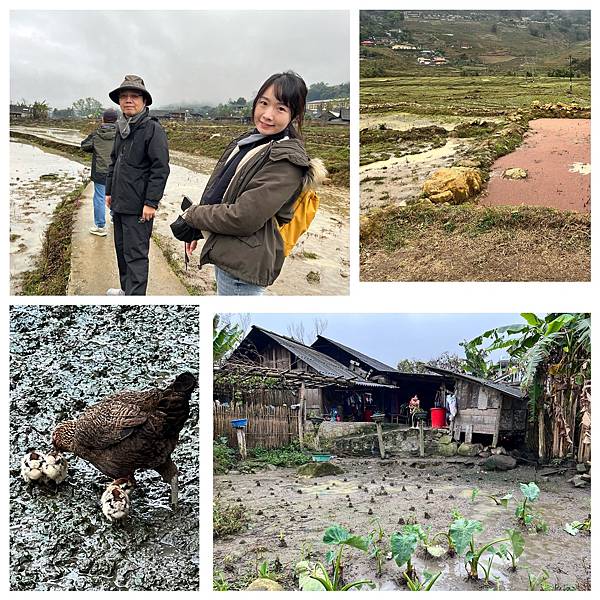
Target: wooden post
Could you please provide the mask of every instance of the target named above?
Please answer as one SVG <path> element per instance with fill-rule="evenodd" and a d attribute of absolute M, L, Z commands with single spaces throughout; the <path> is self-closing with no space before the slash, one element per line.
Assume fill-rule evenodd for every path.
<path fill-rule="evenodd" d="M 241 427 L 236 428 L 237 436 L 238 447 L 242 460 L 245 460 L 247 457 L 246 443 L 245 434 L 245 428 Z"/>
<path fill-rule="evenodd" d="M 419 453 L 420 457 L 424 457 L 425 454 L 424 449 L 424 432 L 423 419 L 419 419 Z"/>
<path fill-rule="evenodd" d="M 304 382 L 302 382 L 299 391 L 299 397 L 298 420 L 298 425 L 299 443 L 302 450 L 304 449 L 304 415 L 305 389 Z"/>
<path fill-rule="evenodd" d="M 384 459 L 385 457 L 385 450 L 382 432 L 382 423 L 378 421 L 376 423 L 378 440 L 380 453 L 381 458 Z"/>

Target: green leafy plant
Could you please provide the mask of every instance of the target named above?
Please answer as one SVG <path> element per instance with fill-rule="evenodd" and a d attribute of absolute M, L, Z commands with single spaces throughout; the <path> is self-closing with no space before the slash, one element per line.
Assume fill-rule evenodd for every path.
<path fill-rule="evenodd" d="M 406 564 L 404 575 L 412 580 L 416 580 L 416 573 L 412 564 L 412 557 L 415 552 L 419 542 L 419 534 L 410 528 L 414 526 L 404 526 L 402 532 L 393 533 L 390 539 L 392 557 L 400 569 Z"/>
<path fill-rule="evenodd" d="M 424 581 L 422 582 L 415 578 L 413 581 L 405 572 L 404 576 L 407 582 L 407 586 L 410 591 L 430 591 L 438 579 L 441 575 L 441 572 L 439 572 L 435 575 L 426 571 L 423 572 Z"/>
<path fill-rule="evenodd" d="M 590 533 L 591 531 L 591 514 L 586 520 L 582 522 L 578 521 L 574 521 L 570 523 L 565 524 L 563 530 L 570 534 L 574 536 L 582 531 Z"/>
<path fill-rule="evenodd" d="M 369 548 L 369 540 L 367 537 L 352 535 L 345 529 L 338 525 L 334 525 L 327 528 L 323 537 L 323 542 L 328 545 L 337 547 L 327 552 L 326 557 L 326 562 L 332 566 L 332 574 L 330 575 L 326 567 L 320 562 L 315 565 L 310 575 L 311 578 L 319 582 L 326 591 L 346 591 L 353 588 L 358 588 L 364 585 L 374 587 L 374 583 L 370 580 L 361 580 L 344 584 L 343 581 L 343 569 L 342 560 L 344 548 L 349 547 L 357 549 L 363 552 L 368 552 Z"/>
<path fill-rule="evenodd" d="M 529 591 L 551 591 L 555 588 L 548 582 L 549 578 L 549 574 L 547 570 L 543 569 L 537 575 L 533 575 L 528 570 L 528 587 Z"/>
<path fill-rule="evenodd" d="M 517 561 L 524 551 L 524 539 L 522 535 L 518 530 L 508 528 L 507 533 L 510 541 L 510 545 L 502 544 L 499 549 L 499 554 L 511 560 L 511 571 L 517 571 Z"/>
<path fill-rule="evenodd" d="M 213 441 L 213 474 L 221 474 L 225 473 L 233 467 L 235 460 L 235 450 L 228 445 L 228 439 L 222 436 Z"/>
<path fill-rule="evenodd" d="M 377 518 L 372 521 L 374 528 L 368 535 L 369 543 L 369 555 L 376 560 L 377 568 L 377 576 L 381 578 L 383 567 L 383 562 L 385 558 L 385 550 L 382 544 L 383 539 L 385 535 L 380 522 Z"/>
<path fill-rule="evenodd" d="M 222 501 L 220 497 L 216 497 L 213 503 L 213 537 L 217 538 L 232 534 L 242 530 L 247 526 L 248 519 L 246 513 L 246 508 L 242 503 L 227 504 Z"/>
<path fill-rule="evenodd" d="M 547 525 L 539 513 L 533 510 L 532 505 L 538 500 L 540 492 L 539 488 L 533 481 L 528 484 L 521 483 L 520 487 L 523 498 L 518 504 L 515 513 L 520 524 L 530 529 L 543 532 L 547 532 Z"/>
<path fill-rule="evenodd" d="M 271 572 L 270 567 L 268 561 L 264 561 L 257 567 L 257 574 L 259 578 L 266 579 L 270 579 L 274 581 L 276 580 L 275 574 Z"/>
<path fill-rule="evenodd" d="M 512 493 L 508 493 L 503 496 L 499 497 L 497 495 L 487 494 L 481 494 L 481 490 L 477 487 L 472 490 L 471 495 L 471 502 L 474 502 L 476 498 L 480 495 L 486 498 L 492 499 L 497 506 L 502 506 L 507 509 L 509 501 L 513 498 Z"/>
<path fill-rule="evenodd" d="M 500 553 L 493 547 L 497 544 L 504 542 L 510 541 L 510 538 L 504 538 L 483 544 L 480 548 L 476 548 L 474 538 L 475 534 L 483 531 L 483 525 L 478 521 L 461 518 L 454 521 L 450 528 L 450 535 L 455 545 L 457 554 L 465 557 L 465 567 L 469 579 L 479 579 L 478 570 L 482 558 L 485 552 L 491 554 L 491 559 L 488 563 L 487 568 L 482 565 L 485 575 L 486 582 L 488 581 L 494 556 Z"/>
<path fill-rule="evenodd" d="M 218 571 L 213 578 L 213 590 L 218 591 L 229 591 L 229 583 L 225 580 L 224 575 L 222 571 Z"/>

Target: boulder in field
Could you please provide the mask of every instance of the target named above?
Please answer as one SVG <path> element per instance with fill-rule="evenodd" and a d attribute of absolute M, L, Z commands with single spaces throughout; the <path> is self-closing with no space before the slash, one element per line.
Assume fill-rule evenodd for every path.
<path fill-rule="evenodd" d="M 468 167 L 452 167 L 439 169 L 432 174 L 425 182 L 423 186 L 423 194 L 430 199 L 434 203 L 447 202 L 454 204 L 460 204 L 474 197 L 481 191 L 482 185 L 482 177 L 479 169 Z"/>
<path fill-rule="evenodd" d="M 271 579 L 265 578 L 258 578 L 251 582 L 246 589 L 249 591 L 284 591 L 284 588 L 277 582 Z"/>
<path fill-rule="evenodd" d="M 525 179 L 529 176 L 527 170 L 520 168 L 512 168 L 506 169 L 503 173 L 503 178 L 508 179 L 516 180 L 521 179 Z"/>
<path fill-rule="evenodd" d="M 309 462 L 299 467 L 297 471 L 298 475 L 306 477 L 319 477 L 340 474 L 344 472 L 342 468 L 330 462 Z"/>
<path fill-rule="evenodd" d="M 504 471 L 514 469 L 517 465 L 517 461 L 514 457 L 506 455 L 499 454 L 497 455 L 493 455 L 489 457 L 483 461 L 481 466 L 486 470 L 494 471 L 492 470 Z"/>
<path fill-rule="evenodd" d="M 458 446 L 455 441 L 448 444 L 439 443 L 437 449 L 438 454 L 445 457 L 450 457 L 456 455 Z"/>
<path fill-rule="evenodd" d="M 483 446 L 480 444 L 469 444 L 465 442 L 459 446 L 457 451 L 458 455 L 468 457 L 476 456 L 483 450 Z"/>

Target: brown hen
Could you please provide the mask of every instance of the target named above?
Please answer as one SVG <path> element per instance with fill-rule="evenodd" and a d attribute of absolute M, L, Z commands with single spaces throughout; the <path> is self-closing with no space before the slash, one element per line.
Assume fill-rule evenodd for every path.
<path fill-rule="evenodd" d="M 177 444 L 179 435 L 189 415 L 189 402 L 193 391 L 197 386 L 197 380 L 191 373 L 187 372 L 180 375 L 164 389 L 154 389 L 142 391 L 124 391 L 106 398 L 86 410 L 78 419 L 60 423 L 51 435 L 54 448 L 60 451 L 69 451 L 89 462 L 106 475 L 114 479 L 128 479 L 134 484 L 134 471 L 149 469 L 157 471 L 165 482 L 171 484 L 171 502 L 176 507 L 178 494 L 177 468 L 170 457 Z"/>

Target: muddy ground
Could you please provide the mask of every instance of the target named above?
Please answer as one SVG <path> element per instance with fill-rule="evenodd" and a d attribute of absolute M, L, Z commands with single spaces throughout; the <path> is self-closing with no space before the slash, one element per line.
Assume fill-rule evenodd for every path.
<path fill-rule="evenodd" d="M 193 395 L 191 414 L 173 456 L 180 473 L 179 508 L 171 510 L 169 487 L 153 472 L 141 472 L 131 497 L 132 509 L 129 519 L 121 526 L 112 526 L 101 513 L 99 499 L 109 480 L 88 463 L 68 453 L 69 478 L 57 488 L 27 485 L 20 476 L 20 459 L 29 448 L 49 450 L 51 431 L 58 422 L 74 417 L 105 396 L 124 389 L 140 390 L 165 385 L 183 371 L 198 372 L 198 308 L 190 306 L 15 306 L 10 313 L 10 590 L 197 590 L 199 569 L 198 522 L 199 513 L 198 394 Z"/>
<path fill-rule="evenodd" d="M 214 494 L 226 503 L 243 503 L 249 522 L 248 528 L 238 534 L 214 541 L 214 575 L 223 577 L 231 588 L 243 587 L 256 576 L 256 567 L 268 560 L 273 572 L 278 558 L 283 568 L 276 576 L 285 589 L 299 589 L 292 573 L 295 563 L 306 558 L 323 561 L 329 547 L 322 543 L 323 532 L 329 525 L 338 524 L 359 535 L 365 535 L 374 529 L 374 519 L 380 520 L 389 548 L 389 536 L 400 529 L 399 519 L 412 519 L 435 532 L 447 530 L 454 508 L 466 517 L 482 521 L 485 529 L 476 539 L 483 542 L 501 538 L 505 529 L 517 527 L 514 500 L 507 510 L 497 506 L 482 494 L 503 494 L 509 491 L 520 497 L 519 483 L 536 481 L 541 490 L 537 508 L 549 526 L 546 534 L 525 533 L 525 550 L 516 573 L 510 572 L 506 561 L 497 558 L 492 568 L 491 589 L 528 590 L 527 567 L 535 576 L 544 568 L 550 573 L 549 583 L 564 588 L 590 589 L 591 553 L 590 537 L 584 533 L 574 537 L 562 530 L 566 522 L 586 519 L 590 510 L 590 489 L 577 489 L 567 482 L 568 473 L 544 478 L 532 467 L 523 466 L 508 472 L 483 472 L 471 458 L 464 463 L 459 459 L 403 459 L 389 460 L 345 458 L 335 460 L 346 472 L 340 476 L 311 479 L 297 477 L 295 469 L 281 468 L 249 474 L 228 474 L 214 477 Z M 382 577 L 376 577 L 375 560 L 355 550 L 346 550 L 344 576 L 347 582 L 365 578 L 373 580 L 379 590 L 403 589 L 401 571 L 392 559 L 384 561 Z M 443 572 L 433 590 L 486 590 L 482 582 L 467 582 L 462 560 L 455 558 L 428 558 L 419 550 L 414 562 L 418 571 Z M 480 487 L 481 495 L 472 503 L 471 489 Z"/>
<path fill-rule="evenodd" d="M 581 212 L 591 212 L 591 119 L 551 119 L 545 118 L 531 120 L 523 143 L 516 151 L 500 158 L 492 166 L 488 186 L 479 201 L 484 205 L 536 205 Z M 504 171 L 515 167 L 527 170 L 527 178 L 518 180 L 503 178 Z"/>

